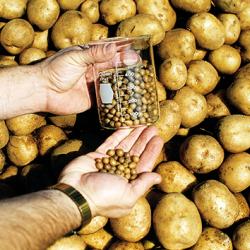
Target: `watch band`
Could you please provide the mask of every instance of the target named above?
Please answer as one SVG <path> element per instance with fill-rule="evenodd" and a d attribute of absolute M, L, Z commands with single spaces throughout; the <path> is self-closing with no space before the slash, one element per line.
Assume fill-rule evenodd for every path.
<path fill-rule="evenodd" d="M 80 212 L 82 218 L 82 222 L 81 226 L 83 226 L 87 224 L 91 221 L 92 215 L 91 216 L 91 211 L 88 204 L 86 200 L 82 195 L 81 193 L 71 186 L 67 184 L 63 183 L 58 183 L 48 188 L 58 190 L 64 193 L 74 201 L 74 202 L 77 206 Z"/>

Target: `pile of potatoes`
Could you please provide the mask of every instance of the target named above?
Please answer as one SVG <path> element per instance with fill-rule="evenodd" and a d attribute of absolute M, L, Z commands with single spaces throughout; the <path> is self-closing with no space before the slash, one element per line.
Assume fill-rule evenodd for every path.
<path fill-rule="evenodd" d="M 52 245 L 48 250 L 67 249 L 77 250 L 88 249 L 132 250 L 157 249 L 179 250 L 183 249 L 202 250 L 216 249 L 221 250 L 250 250 L 250 220 L 249 215 L 250 187 L 250 0 L 52 0 L 0 0 L 0 67 L 9 67 L 34 63 L 53 55 L 56 51 L 74 45 L 86 44 L 91 41 L 117 36 L 128 37 L 132 36 L 149 35 L 154 48 L 157 77 L 156 85 L 160 109 L 160 119 L 155 123 L 165 143 L 164 149 L 155 163 L 154 170 L 162 176 L 162 182 L 154 187 L 137 202 L 129 215 L 119 219 L 111 219 L 99 216 L 92 219 L 90 224 L 80 229 L 76 234 L 62 238 Z M 95 106 L 91 111 L 84 114 L 61 116 L 54 116 L 50 114 L 27 114 L 0 122 L 0 197 L 3 198 L 38 190 L 54 183 L 60 171 L 66 163 L 75 157 L 92 149 L 110 134 L 99 129 Z"/>

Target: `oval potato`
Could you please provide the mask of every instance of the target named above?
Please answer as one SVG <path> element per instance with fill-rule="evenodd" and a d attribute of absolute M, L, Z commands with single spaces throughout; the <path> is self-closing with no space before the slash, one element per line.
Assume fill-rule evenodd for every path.
<path fill-rule="evenodd" d="M 84 226 L 78 230 L 78 234 L 91 234 L 96 232 L 102 228 L 107 224 L 108 220 L 109 219 L 103 216 L 97 216 L 93 218 L 92 219 L 89 224 L 88 224 Z"/>
<path fill-rule="evenodd" d="M 249 238 L 250 232 L 250 220 L 248 220 L 238 226 L 235 230 L 233 234 L 232 240 L 233 242 L 233 246 L 234 246 L 236 250 L 248 250 L 250 245 L 250 236 Z"/>
<path fill-rule="evenodd" d="M 9 140 L 9 132 L 6 125 L 4 120 L 0 120 L 0 149 L 1 149 L 6 146 Z"/>
<path fill-rule="evenodd" d="M 118 241 L 114 243 L 109 247 L 109 250 L 144 250 L 144 248 L 142 244 L 143 243 L 137 242 L 136 243 L 130 242 L 122 241 Z"/>
<path fill-rule="evenodd" d="M 213 1 L 215 5 L 216 6 L 222 9 L 223 11 L 231 13 L 237 13 L 241 11 L 244 7 L 244 5 L 242 0 L 215 0 Z"/>
<path fill-rule="evenodd" d="M 92 23 L 94 23 L 98 22 L 99 18 L 100 18 L 100 14 L 98 0 L 87 0 L 83 2 L 81 6 L 80 11 L 86 15 Z"/>
<path fill-rule="evenodd" d="M 0 17 L 6 19 L 13 19 L 18 18 L 24 15 L 26 10 L 28 0 L 1 0 L 0 3 Z"/>
<path fill-rule="evenodd" d="M 236 223 L 237 222 L 241 220 L 249 217 L 250 213 L 250 209 L 246 199 L 241 193 L 238 193 L 234 194 L 234 195 L 238 202 L 239 206 L 239 213 L 236 219 Z"/>
<path fill-rule="evenodd" d="M 108 38 L 108 34 L 109 30 L 107 26 L 100 24 L 93 24 L 92 26 L 92 30 L 91 41 L 94 41 L 103 39 Z"/>
<path fill-rule="evenodd" d="M 194 0 L 171 0 L 171 4 L 172 3 L 174 7 L 182 9 L 189 12 L 196 13 L 203 12 L 207 12 L 210 10 L 211 6 L 211 0 L 198 0 L 200 1 Z"/>
<path fill-rule="evenodd" d="M 25 65 L 36 62 L 36 61 L 40 61 L 42 59 L 46 58 L 46 54 L 43 50 L 35 48 L 28 48 L 26 49 L 20 53 L 19 58 L 19 64 L 21 65 Z"/>

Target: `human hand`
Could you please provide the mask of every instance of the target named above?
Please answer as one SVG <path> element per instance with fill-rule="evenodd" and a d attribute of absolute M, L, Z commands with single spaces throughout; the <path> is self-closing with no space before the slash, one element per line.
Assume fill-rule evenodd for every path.
<path fill-rule="evenodd" d="M 160 183 L 161 177 L 156 173 L 151 173 L 152 169 L 157 157 L 161 151 L 163 146 L 163 141 L 157 134 L 157 129 L 154 127 L 141 127 L 134 129 L 122 129 L 117 131 L 112 135 L 95 151 L 77 158 L 72 161 L 62 172 L 59 179 L 59 182 L 68 184 L 77 189 L 86 199 L 90 207 L 93 216 L 101 215 L 111 218 L 115 218 L 124 216 L 128 214 L 138 199 L 153 185 Z M 121 148 L 132 155 L 137 155 L 141 157 L 137 167 L 137 171 L 140 175 L 136 179 L 129 183 L 125 178 L 107 173 L 99 173 L 95 166 L 95 159 L 105 157 L 108 149 L 114 149 L 117 148 Z"/>

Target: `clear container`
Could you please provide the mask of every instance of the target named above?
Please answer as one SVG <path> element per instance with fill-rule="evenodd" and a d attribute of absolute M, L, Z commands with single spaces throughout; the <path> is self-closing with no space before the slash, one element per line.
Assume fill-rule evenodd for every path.
<path fill-rule="evenodd" d="M 111 64 L 112 66 L 103 70 L 98 70 L 95 66 L 95 86 L 99 117 L 100 123 L 103 128 L 110 129 L 114 129 L 126 127 L 136 127 L 142 125 L 150 125 L 156 122 L 159 117 L 159 106 L 156 85 L 156 77 L 154 61 L 153 48 L 150 42 L 150 36 L 139 36 L 141 37 L 124 38 L 118 37 L 99 41 L 94 44 L 115 43 L 117 48 L 117 52 Z"/>

